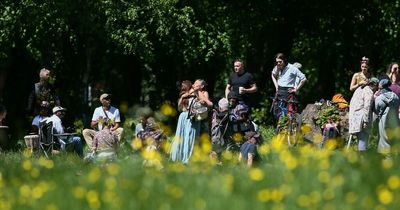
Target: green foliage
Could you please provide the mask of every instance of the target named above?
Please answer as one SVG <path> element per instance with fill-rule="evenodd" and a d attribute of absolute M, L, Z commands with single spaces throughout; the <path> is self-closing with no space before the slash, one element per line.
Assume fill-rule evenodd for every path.
<path fill-rule="evenodd" d="M 84 125 L 82 120 L 75 120 L 74 122 L 75 132 L 78 134 L 82 134 L 83 128 L 84 130 Z"/>
<path fill-rule="evenodd" d="M 292 150 L 283 149 L 279 150 L 271 144 L 261 146 L 263 162 L 256 167 L 249 169 L 240 165 L 223 163 L 222 167 L 199 163 L 184 165 L 174 164 L 163 159 L 164 168 L 160 171 L 142 166 L 143 159 L 138 154 L 130 154 L 127 158 L 106 164 L 85 164 L 75 156 L 65 155 L 54 156 L 52 160 L 27 157 L 18 153 L 9 153 L 0 155 L 1 187 L 2 191 L 1 200 L 2 209 L 83 209 L 178 209 L 217 209 L 226 208 L 236 210 L 249 208 L 257 210 L 270 209 L 354 209 L 355 204 L 361 209 L 374 209 L 383 207 L 396 210 L 400 203 L 396 196 L 399 192 L 399 168 L 395 166 L 398 160 L 384 160 L 374 153 L 367 153 L 362 156 L 352 151 L 315 150 L 308 148 L 300 148 Z"/>
<path fill-rule="evenodd" d="M 320 110 L 317 115 L 315 119 L 316 119 L 316 124 L 322 128 L 326 123 L 330 120 L 334 122 L 338 122 L 339 118 L 339 110 L 335 107 L 337 106 L 326 106 L 326 107 Z"/>
<path fill-rule="evenodd" d="M 261 101 L 258 108 L 256 108 L 252 109 L 252 117 L 254 121 L 258 124 L 266 124 L 271 117 L 271 114 L 269 108 L 271 106 L 271 102 L 268 100 L 263 100 L 265 101 Z"/>

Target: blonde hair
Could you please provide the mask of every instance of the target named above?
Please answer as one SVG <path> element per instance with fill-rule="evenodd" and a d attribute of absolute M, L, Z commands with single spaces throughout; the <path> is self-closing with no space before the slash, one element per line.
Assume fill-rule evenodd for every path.
<path fill-rule="evenodd" d="M 41 78 L 45 77 L 46 72 L 47 73 L 50 73 L 50 70 L 46 69 L 47 68 L 42 68 L 39 73 L 39 77 Z"/>

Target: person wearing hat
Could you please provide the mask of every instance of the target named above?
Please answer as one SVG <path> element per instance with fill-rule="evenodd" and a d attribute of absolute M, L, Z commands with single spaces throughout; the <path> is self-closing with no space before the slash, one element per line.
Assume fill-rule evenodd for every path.
<path fill-rule="evenodd" d="M 260 139 L 260 135 L 257 133 L 253 131 L 250 131 L 245 133 L 245 138 L 248 140 L 240 147 L 239 162 L 240 162 L 244 161 L 248 167 L 251 167 L 255 162 L 259 160 L 259 156 L 257 150 L 257 145 L 256 145 Z"/>
<path fill-rule="evenodd" d="M 54 134 L 65 134 L 64 128 L 62 124 L 62 119 L 65 115 L 66 109 L 60 106 L 55 106 L 52 110 L 53 114 L 51 117 L 44 119 L 47 123 L 52 122 L 52 127 Z M 74 148 L 75 153 L 76 152 L 78 156 L 83 157 L 83 148 L 81 140 L 81 138 L 77 136 L 70 135 L 67 135 L 63 136 L 58 136 L 59 139 L 63 141 L 67 144 L 72 144 Z"/>
<path fill-rule="evenodd" d="M 394 152 L 397 152 L 397 148 L 393 146 L 399 141 L 398 133 L 394 132 L 399 126 L 399 98 L 394 92 L 390 90 L 391 83 L 389 79 L 382 79 L 379 83 L 379 95 L 375 99 L 375 111 L 379 118 L 378 129 L 379 127 L 379 133 L 378 152 L 385 155 L 389 155 Z"/>
<path fill-rule="evenodd" d="M 378 89 L 378 85 L 379 79 L 373 77 L 373 78 L 369 79 L 366 86 L 360 86 L 355 90 L 350 102 L 349 109 L 349 134 L 357 136 L 358 142 L 358 151 L 366 151 L 367 147 L 367 141 L 369 136 L 369 132 L 372 124 L 373 104 L 374 98 L 374 94 Z"/>
<path fill-rule="evenodd" d="M 95 109 L 92 117 L 91 126 L 93 129 L 83 129 L 83 135 L 87 145 L 91 147 L 93 140 L 93 138 L 96 132 L 102 130 L 105 123 L 111 125 L 110 131 L 114 133 L 118 136 L 118 139 L 120 142 L 123 131 L 123 129 L 121 126 L 121 122 L 119 109 L 115 108 L 116 107 L 111 106 L 111 94 L 104 93 L 99 97 L 102 106 L 98 107 Z"/>

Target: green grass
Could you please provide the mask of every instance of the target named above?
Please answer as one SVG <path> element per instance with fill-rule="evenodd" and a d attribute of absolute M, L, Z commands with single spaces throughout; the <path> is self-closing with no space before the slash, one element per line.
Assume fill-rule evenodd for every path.
<path fill-rule="evenodd" d="M 223 155 L 222 165 L 215 165 L 210 162 L 207 155 L 207 147 L 201 146 L 197 147 L 191 163 L 186 166 L 169 162 L 165 155 L 161 155 L 162 170 L 143 166 L 143 157 L 152 157 L 139 152 L 134 153 L 125 149 L 119 159 L 111 163 L 103 163 L 87 164 L 73 155 L 62 154 L 49 160 L 39 157 L 30 157 L 21 152 L 0 154 L 0 209 L 46 209 L 50 210 L 63 209 L 173 209 L 227 209 L 231 210 L 254 209 L 353 209 L 397 209 L 400 205 L 400 176 L 399 163 L 396 157 L 391 160 L 385 160 L 373 151 L 361 155 L 351 150 L 320 150 L 307 146 L 290 149 L 271 137 L 271 129 L 261 131 L 266 137 L 264 145 L 259 148 L 263 161 L 256 167 L 250 169 L 236 162 L 237 155 L 228 153 Z"/>

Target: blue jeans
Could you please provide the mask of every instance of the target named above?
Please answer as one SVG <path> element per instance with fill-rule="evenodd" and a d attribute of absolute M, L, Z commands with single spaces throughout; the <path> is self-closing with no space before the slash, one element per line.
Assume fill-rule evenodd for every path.
<path fill-rule="evenodd" d="M 359 131 L 361 132 L 356 133 L 356 134 L 358 141 L 358 150 L 361 151 L 366 151 L 367 147 L 367 143 L 369 135 L 368 132 L 367 132 L 363 130 Z"/>
<path fill-rule="evenodd" d="M 66 142 L 64 143 L 68 144 L 65 146 L 70 147 L 68 146 L 72 145 L 75 152 L 78 156 L 82 158 L 83 156 L 83 147 L 82 142 L 80 137 L 76 136 L 69 136 L 66 140 Z"/>

